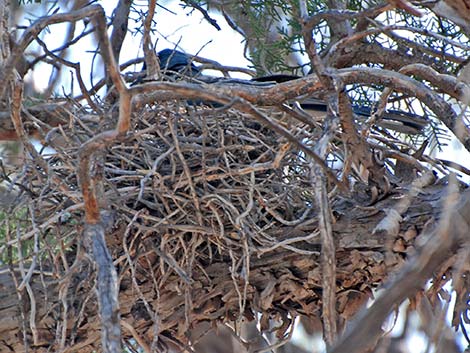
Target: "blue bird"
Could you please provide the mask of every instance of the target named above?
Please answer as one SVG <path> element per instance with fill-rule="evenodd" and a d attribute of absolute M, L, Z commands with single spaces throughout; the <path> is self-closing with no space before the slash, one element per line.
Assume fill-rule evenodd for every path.
<path fill-rule="evenodd" d="M 206 83 L 235 83 L 247 85 L 267 86 L 300 78 L 292 75 L 279 74 L 254 78 L 251 80 L 231 79 L 202 75 L 199 67 L 195 66 L 192 60 L 192 56 L 176 50 L 164 49 L 157 54 L 160 62 L 161 70 L 169 76 L 174 75 L 180 75 L 180 77 L 195 77 L 199 80 Z M 399 110 L 388 110 L 383 114 L 382 119 L 377 124 L 381 127 L 408 134 L 420 134 L 429 123 L 427 119 L 419 115 Z M 305 110 L 317 118 L 325 117 L 327 110 L 327 105 L 324 101 L 314 98 L 308 98 L 300 102 L 300 106 Z M 353 113 L 358 117 L 368 118 L 374 112 L 371 107 L 356 104 L 352 104 Z M 220 107 L 220 104 L 213 102 L 200 102 L 216 107 Z M 142 70 L 146 69 L 145 61 Z M 196 103 L 191 100 L 190 104 L 194 105 Z"/>
<path fill-rule="evenodd" d="M 177 73 L 188 76 L 194 77 L 200 74 L 200 70 L 192 61 L 190 56 L 182 52 L 175 50 L 168 49 L 164 49 L 157 54 L 160 63 L 160 67 L 162 71 L 168 74 L 173 74 Z M 144 60 L 142 71 L 146 70 L 146 63 Z"/>

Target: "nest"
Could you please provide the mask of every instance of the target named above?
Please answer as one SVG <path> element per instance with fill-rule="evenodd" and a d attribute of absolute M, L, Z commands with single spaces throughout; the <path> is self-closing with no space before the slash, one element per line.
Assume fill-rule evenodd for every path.
<path fill-rule="evenodd" d="M 187 332 L 198 323 L 206 321 L 230 322 L 259 317 L 262 330 L 274 330 L 280 340 L 290 337 L 294 318 L 301 315 L 316 323 L 321 317 L 322 291 L 317 201 L 314 190 L 315 167 L 312 161 L 287 141 L 248 116 L 229 109 L 219 109 L 177 101 L 172 101 L 142 108 L 134 114 L 132 131 L 117 143 L 102 151 L 92 167 L 94 181 L 101 186 L 100 206 L 107 224 L 107 242 L 119 275 L 121 315 L 134 329 L 123 333 L 125 337 L 159 337 L 162 342 L 186 345 L 189 338 Z M 13 212 L 26 230 L 20 240 L 24 248 L 39 245 L 40 266 L 62 284 L 52 292 L 68 300 L 68 307 L 59 305 L 45 316 L 75 317 L 63 339 L 72 344 L 80 339 L 80 332 L 98 331 L 97 309 L 94 303 L 94 269 L 86 254 L 81 236 L 83 229 L 83 206 L 77 183 L 78 150 L 81 144 L 113 123 L 82 112 L 67 116 L 69 120 L 42 137 L 56 151 L 49 156 L 29 159 L 14 182 L 21 185 L 19 203 Z M 369 237 L 375 216 L 365 208 L 355 208 L 348 200 L 332 196 L 336 221 L 338 312 L 343 322 L 352 316 L 371 295 L 372 289 L 385 278 L 390 271 L 401 265 L 414 240 L 414 236 L 401 237 L 399 249 L 382 237 Z M 320 130 L 297 122 L 272 107 L 264 112 L 275 119 L 311 149 L 319 137 Z M 42 333 L 45 341 L 56 337 L 53 325 Z M 421 212 L 413 214 L 403 225 L 416 224 Z M 369 220 L 363 224 L 352 224 L 359 216 Z"/>

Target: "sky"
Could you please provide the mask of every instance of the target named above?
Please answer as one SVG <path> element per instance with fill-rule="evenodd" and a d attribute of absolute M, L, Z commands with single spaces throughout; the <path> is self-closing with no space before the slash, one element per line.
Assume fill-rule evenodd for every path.
<path fill-rule="evenodd" d="M 190 15 L 188 10 L 182 10 L 177 1 L 168 1 L 162 4 L 166 9 L 157 6 L 155 19 L 160 36 L 157 41 L 156 50 L 159 51 L 166 48 L 174 48 L 177 44 L 179 49 L 190 54 L 196 54 L 219 62 L 224 65 L 231 66 L 235 66 L 248 67 L 249 62 L 243 55 L 244 44 L 242 36 L 227 25 L 225 20 L 222 15 L 212 12 L 211 17 L 216 20 L 218 24 L 222 29 L 219 31 L 209 24 L 198 11 L 192 11 Z M 139 56 L 143 56 L 140 41 L 128 35 L 124 43 L 124 48 L 134 48 L 137 44 L 139 48 Z M 122 62 L 135 57 L 135 51 L 131 50 L 123 50 L 122 55 Z M 181 15 L 181 11 L 188 15 Z"/>
<path fill-rule="evenodd" d="M 243 37 L 238 33 L 228 26 L 222 15 L 215 13 L 211 14 L 222 29 L 219 31 L 205 21 L 199 11 L 183 10 L 177 1 L 166 1 L 161 8 L 157 6 L 155 18 L 159 34 L 152 39 L 156 42 L 156 51 L 168 48 L 176 48 L 189 54 L 194 54 L 214 60 L 227 66 L 249 67 L 249 61 L 243 56 L 244 48 Z M 72 61 L 80 61 L 81 67 L 85 81 L 90 82 L 87 75 L 90 71 L 93 54 L 90 49 L 96 46 L 91 39 L 82 40 L 75 45 L 73 51 L 69 52 L 68 59 Z M 121 64 L 137 57 L 143 57 L 141 36 L 133 36 L 128 34 L 125 39 L 121 53 L 120 60 Z M 50 32 L 42 39 L 48 44 L 57 47 L 62 44 L 66 33 L 67 25 L 60 24 L 52 26 Z M 34 69 L 34 81 L 38 90 L 46 89 L 51 69 L 50 65 L 40 65 Z M 110 16 L 118 1 L 99 1 L 104 8 L 108 16 Z M 31 13 L 44 10 L 40 5 L 29 5 Z M 70 82 L 70 74 L 64 69 L 63 82 Z M 82 23 L 77 23 L 76 34 L 80 33 L 83 27 Z M 233 77 L 247 77 L 242 74 L 233 73 Z M 78 85 L 74 87 L 75 93 L 79 93 Z M 133 27 L 134 21 L 129 21 L 129 27 Z M 95 67 L 101 63 L 98 58 Z M 134 69 L 140 71 L 140 65 Z"/>

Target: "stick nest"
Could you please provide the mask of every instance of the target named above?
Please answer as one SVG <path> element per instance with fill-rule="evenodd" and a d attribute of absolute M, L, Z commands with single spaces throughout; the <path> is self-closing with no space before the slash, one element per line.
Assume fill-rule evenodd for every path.
<path fill-rule="evenodd" d="M 255 318 L 260 313 L 261 330 L 275 330 L 280 340 L 290 337 L 294 317 L 302 315 L 316 322 L 321 316 L 320 240 L 317 225 L 317 209 L 313 183 L 314 164 L 285 140 L 247 116 L 229 109 L 219 109 L 173 101 L 143 108 L 134 113 L 132 131 L 117 143 L 101 151 L 92 168 L 93 179 L 99 190 L 103 221 L 107 223 L 107 242 L 119 274 L 121 315 L 134 329 L 122 332 L 128 337 L 145 337 L 183 345 L 188 341 L 188 330 L 203 321 L 224 322 Z M 17 243 L 30 250 L 20 261 L 30 261 L 37 252 L 41 260 L 36 266 L 53 273 L 52 278 L 59 279 L 61 286 L 54 290 L 70 304 L 53 309 L 65 317 L 74 317 L 72 329 L 65 334 L 67 342 L 78 341 L 81 333 L 99 329 L 94 298 L 94 272 L 81 237 L 83 229 L 83 206 L 77 182 L 78 149 L 83 142 L 112 126 L 113 122 L 78 109 L 74 114 L 61 115 L 62 125 L 41 136 L 44 142 L 56 150 L 46 157 L 31 155 L 13 181 L 18 185 L 21 196 L 13 213 L 25 231 Z M 337 307 L 341 320 L 350 318 L 371 295 L 371 288 L 384 279 L 390 270 L 401 264 L 413 236 L 402 239 L 402 249 L 387 252 L 384 238 L 370 236 L 370 225 L 352 225 L 354 217 L 368 217 L 367 211 L 356 209 L 340 198 L 331 198 L 340 221 L 335 226 L 342 233 L 337 236 Z M 321 131 L 291 120 L 281 112 L 272 108 L 263 112 L 275 119 L 306 145 L 312 149 Z M 55 337 L 55 328 L 44 337 Z"/>

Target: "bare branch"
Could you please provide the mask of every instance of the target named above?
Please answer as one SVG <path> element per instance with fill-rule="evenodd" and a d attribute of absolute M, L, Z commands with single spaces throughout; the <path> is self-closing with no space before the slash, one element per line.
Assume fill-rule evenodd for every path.
<path fill-rule="evenodd" d="M 160 73 L 160 63 L 158 62 L 154 47 L 151 41 L 151 27 L 155 11 L 156 1 L 152 0 L 149 3 L 149 8 L 144 21 L 143 45 L 144 55 L 146 67 L 146 77 L 149 79 L 155 79 L 159 77 Z"/>
<path fill-rule="evenodd" d="M 11 78 L 16 64 L 23 54 L 25 50 L 44 28 L 52 24 L 67 22 L 75 22 L 82 19 L 93 16 L 103 11 L 100 5 L 92 5 L 82 9 L 61 14 L 56 14 L 44 17 L 39 19 L 25 31 L 20 41 L 13 49 L 11 54 L 5 62 L 3 63 L 2 70 L 0 70 L 0 82 L 8 82 Z M 6 85 L 2 85 L 0 89 L 0 97 L 4 97 L 5 93 Z"/>
<path fill-rule="evenodd" d="M 120 53 L 125 37 L 127 33 L 128 24 L 128 20 L 131 6 L 133 1 L 131 0 L 120 0 L 114 11 L 113 23 L 113 28 L 110 39 L 111 46 L 114 57 L 117 62 L 119 62 Z"/>

